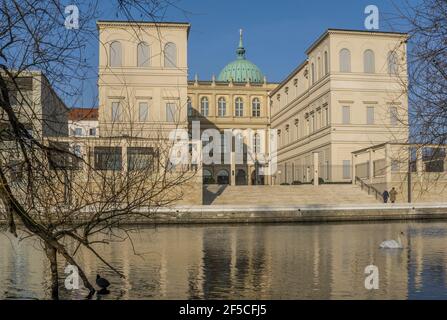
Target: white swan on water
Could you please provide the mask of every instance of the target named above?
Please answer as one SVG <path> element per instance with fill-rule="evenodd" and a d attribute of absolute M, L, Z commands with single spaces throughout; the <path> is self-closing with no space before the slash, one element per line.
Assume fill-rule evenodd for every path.
<path fill-rule="evenodd" d="M 403 248 L 402 244 L 401 235 L 403 236 L 404 234 L 405 233 L 401 232 L 400 233 L 398 236 L 397 242 L 396 240 L 388 240 L 384 241 L 380 244 L 380 248 L 387 249 L 401 249 Z"/>

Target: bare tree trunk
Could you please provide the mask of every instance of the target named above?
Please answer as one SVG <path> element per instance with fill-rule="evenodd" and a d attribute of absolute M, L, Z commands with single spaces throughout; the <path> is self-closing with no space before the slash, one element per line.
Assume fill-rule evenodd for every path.
<path fill-rule="evenodd" d="M 47 245 L 45 245 L 45 251 L 48 259 L 50 263 L 51 279 L 51 298 L 54 300 L 59 300 L 59 283 L 58 279 L 57 258 L 57 252 L 55 248 L 51 246 Z"/>

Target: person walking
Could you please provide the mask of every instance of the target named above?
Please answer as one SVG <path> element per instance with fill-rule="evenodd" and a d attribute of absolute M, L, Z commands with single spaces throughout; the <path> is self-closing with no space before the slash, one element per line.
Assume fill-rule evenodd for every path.
<path fill-rule="evenodd" d="M 385 190 L 382 195 L 383 197 L 384 204 L 385 203 L 389 202 L 388 201 L 389 196 L 389 192 L 386 190 Z"/>
<path fill-rule="evenodd" d="M 390 192 L 389 191 L 390 197 L 390 199 L 391 203 L 395 203 L 396 199 L 397 193 L 396 189 L 393 186 Z"/>

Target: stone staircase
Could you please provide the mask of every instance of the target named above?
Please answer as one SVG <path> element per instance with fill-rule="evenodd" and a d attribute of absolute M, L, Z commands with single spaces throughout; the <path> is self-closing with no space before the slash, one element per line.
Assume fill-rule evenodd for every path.
<path fill-rule="evenodd" d="M 328 184 L 316 187 L 312 185 L 280 186 L 279 185 L 271 186 L 266 185 L 260 186 L 240 186 L 218 185 L 210 185 L 204 186 L 203 200 L 205 205 L 233 205 L 270 206 L 305 205 L 322 205 L 359 204 L 380 203 L 380 199 L 377 201 L 373 195 L 369 195 L 357 186 L 349 184 Z"/>

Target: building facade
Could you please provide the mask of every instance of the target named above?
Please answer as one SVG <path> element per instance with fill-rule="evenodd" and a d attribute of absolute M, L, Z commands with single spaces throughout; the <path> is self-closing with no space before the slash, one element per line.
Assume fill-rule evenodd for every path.
<path fill-rule="evenodd" d="M 200 81 L 196 79 L 188 82 L 188 117 L 191 129 L 193 121 L 200 122 L 201 134 L 206 133 L 211 129 L 215 129 L 222 135 L 226 131 L 232 131 L 235 138 L 231 140 L 231 146 L 226 147 L 221 146 L 222 157 L 212 164 L 203 163 L 203 175 L 205 183 L 211 183 L 241 185 L 267 184 L 271 182 L 267 176 L 260 174 L 260 167 L 267 165 L 257 162 L 254 155 L 256 148 L 261 149 L 261 142 L 263 151 L 268 151 L 268 139 L 261 139 L 261 135 L 267 132 L 270 122 L 269 93 L 275 88 L 277 84 L 267 82 L 266 78 L 258 67 L 246 58 L 246 51 L 243 45 L 242 30 L 240 32 L 239 44 L 236 50 L 236 59 L 224 67 L 216 80 L 213 76 L 211 81 Z M 225 154 L 235 152 L 236 139 L 242 139 L 243 155 L 239 162 L 233 155 L 228 157 L 229 163 L 225 159 Z M 253 135 L 246 135 L 251 130 Z"/>
<path fill-rule="evenodd" d="M 100 42 L 99 65 L 99 117 L 100 137 L 120 137 L 167 138 L 167 133 L 176 128 L 189 128 L 191 138 L 194 124 L 200 123 L 200 137 L 205 133 L 204 152 L 208 152 L 206 147 L 213 139 L 206 136 L 213 129 L 220 133 L 231 129 L 233 133 L 231 150 L 223 148 L 221 161 L 203 164 L 203 183 L 233 184 L 257 184 L 306 183 L 316 179 L 337 182 L 348 182 L 352 180 L 352 152 L 374 145 L 388 142 L 401 143 L 408 141 L 408 105 L 406 91 L 406 35 L 401 33 L 377 32 L 329 29 L 306 50 L 307 59 L 279 84 L 268 83 L 261 70 L 246 57 L 241 31 L 235 59 L 222 69 L 218 76 L 206 81 L 196 79 L 188 81 L 187 46 L 190 25 L 186 23 L 151 23 L 108 21 L 98 21 Z M 272 176 L 259 175 L 259 162 L 247 160 L 252 149 L 258 147 L 259 141 L 256 132 L 270 128 L 277 129 L 278 169 Z M 234 160 L 236 139 L 242 139 L 244 147 L 242 164 Z M 249 129 L 255 133 L 255 137 L 239 136 L 238 131 Z M 261 141 L 263 150 L 268 150 L 268 138 Z M 224 161 L 225 154 L 229 155 L 230 163 Z"/>
<path fill-rule="evenodd" d="M 408 104 L 406 92 L 407 71 L 406 66 L 406 35 L 401 33 L 356 31 L 329 29 L 306 50 L 307 60 L 297 67 L 271 94 L 271 127 L 278 129 L 278 170 L 273 180 L 276 184 L 311 182 L 316 177 L 325 181 L 347 182 L 352 180 L 352 151 L 387 142 L 408 142 Z"/>
<path fill-rule="evenodd" d="M 68 117 L 69 135 L 79 137 L 85 136 L 92 137 L 96 137 L 99 135 L 98 108 L 71 108 Z"/>
<path fill-rule="evenodd" d="M 165 137 L 168 132 L 177 127 L 187 128 L 187 120 L 186 104 L 187 94 L 187 42 L 190 25 L 186 23 L 168 23 L 104 21 L 97 21 L 100 42 L 99 55 L 98 89 L 99 93 L 99 114 L 100 136 L 125 136 L 150 138 L 161 135 Z"/>

